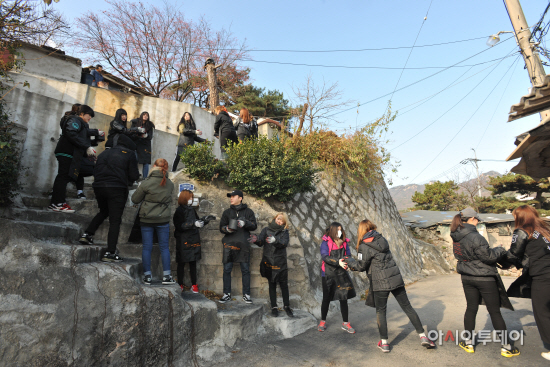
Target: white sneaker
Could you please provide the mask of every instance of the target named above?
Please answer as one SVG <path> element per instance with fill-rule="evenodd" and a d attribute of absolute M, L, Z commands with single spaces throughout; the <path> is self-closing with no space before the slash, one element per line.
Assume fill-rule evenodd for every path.
<path fill-rule="evenodd" d="M 542 351 L 541 356 L 547 360 L 550 360 L 550 352 L 543 352 Z"/>
<path fill-rule="evenodd" d="M 244 302 L 248 304 L 252 304 L 253 303 L 251 298 L 250 295 L 244 294 L 242 298 Z"/>
<path fill-rule="evenodd" d="M 223 297 L 219 300 L 219 303 L 223 303 L 221 304 L 231 301 L 231 295 L 228 293 L 224 293 Z"/>

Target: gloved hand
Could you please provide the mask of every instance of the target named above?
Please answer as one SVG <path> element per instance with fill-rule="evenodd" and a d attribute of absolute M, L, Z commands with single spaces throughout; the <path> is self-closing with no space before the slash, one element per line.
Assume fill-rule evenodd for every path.
<path fill-rule="evenodd" d="M 340 259 L 339 261 L 339 265 L 345 270 L 349 269 L 348 268 L 348 266 L 344 259 Z"/>
<path fill-rule="evenodd" d="M 202 228 L 204 226 L 204 222 L 199 220 L 200 221 L 195 221 L 195 224 L 194 222 L 195 227 L 200 228 Z"/>
<path fill-rule="evenodd" d="M 141 127 L 139 127 L 138 126 L 137 131 L 142 134 L 145 133 L 146 133 L 146 132 L 145 128 Z"/>
<path fill-rule="evenodd" d="M 90 157 L 96 157 L 96 151 L 91 147 L 89 147 L 86 152 L 87 156 Z"/>
<path fill-rule="evenodd" d="M 276 240 L 274 236 L 269 236 L 266 238 L 266 242 L 272 244 L 270 243 L 274 243 Z"/>
<path fill-rule="evenodd" d="M 100 130 L 98 130 L 98 132 L 99 136 L 104 137 L 105 136 L 105 132 Z"/>
<path fill-rule="evenodd" d="M 255 235 L 250 235 L 250 236 L 247 241 L 251 243 L 253 243 L 257 242 L 257 236 Z"/>
<path fill-rule="evenodd" d="M 243 220 L 238 220 L 237 223 L 238 223 L 238 227 L 240 228 L 244 227 L 245 223 L 245 221 Z"/>
<path fill-rule="evenodd" d="M 202 131 L 201 130 L 197 130 L 195 131 L 196 135 L 202 135 Z"/>
<path fill-rule="evenodd" d="M 231 233 L 235 232 L 236 231 L 231 229 L 227 226 L 226 225 L 225 230 L 226 232 Z"/>
<path fill-rule="evenodd" d="M 147 138 L 148 134 L 146 133 L 142 134 L 139 136 L 142 138 Z"/>

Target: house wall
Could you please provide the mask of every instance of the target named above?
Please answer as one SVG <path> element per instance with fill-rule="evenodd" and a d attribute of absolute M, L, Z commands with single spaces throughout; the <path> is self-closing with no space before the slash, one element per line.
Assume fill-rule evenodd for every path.
<path fill-rule="evenodd" d="M 51 54 L 48 50 L 32 45 L 26 45 L 16 50 L 24 55 L 17 57 L 17 59 L 24 60 L 25 64 L 22 71 L 18 72 L 23 76 L 32 76 L 45 77 L 60 81 L 65 81 L 80 82 L 81 76 L 81 60 L 68 56 L 55 54 Z"/>

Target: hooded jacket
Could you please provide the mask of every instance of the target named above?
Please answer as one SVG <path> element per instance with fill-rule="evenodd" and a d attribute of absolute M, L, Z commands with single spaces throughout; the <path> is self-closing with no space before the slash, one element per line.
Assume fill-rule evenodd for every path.
<path fill-rule="evenodd" d="M 214 132 L 215 130 L 214 136 L 218 136 L 221 134 L 226 133 L 224 134 L 236 133 L 236 130 L 234 126 L 231 118 L 227 112 L 223 111 L 221 111 L 216 117 L 214 127 Z"/>
<path fill-rule="evenodd" d="M 201 256 L 200 229 L 195 226 L 195 222 L 199 220 L 199 218 L 194 208 L 188 205 L 180 205 L 176 210 L 173 217 L 174 226 L 175 228 L 174 235 L 176 239 L 176 263 L 182 263 L 200 260 Z"/>
<path fill-rule="evenodd" d="M 352 270 L 361 271 L 366 271 L 372 285 L 372 291 L 390 291 L 405 286 L 403 278 L 390 250 L 387 240 L 379 233 L 375 231 L 370 231 L 365 234 L 359 247 L 359 261 L 348 260 L 348 265 Z"/>
<path fill-rule="evenodd" d="M 351 256 L 349 245 L 349 239 L 345 238 L 340 248 L 331 238 L 331 237 L 324 235 L 320 248 L 322 261 L 322 276 L 325 278 L 327 290 L 332 296 L 332 300 L 345 300 L 353 298 L 356 296 L 355 289 L 347 270 L 343 269 L 339 264 L 339 260 Z"/>
<path fill-rule="evenodd" d="M 224 211 L 220 220 L 220 224 L 219 231 L 225 235 L 222 240 L 224 249 L 223 256 L 223 263 L 236 262 L 250 262 L 250 245 L 248 241 L 250 237 L 250 231 L 254 231 L 257 227 L 256 217 L 253 211 L 244 204 L 232 205 Z M 231 233 L 225 231 L 225 227 L 228 226 L 230 219 L 242 220 L 245 222 L 244 226 Z"/>
<path fill-rule="evenodd" d="M 161 186 L 160 184 L 164 176 L 161 170 L 155 169 L 151 171 L 148 177 L 143 180 L 131 197 L 132 202 L 136 203 L 142 203 L 139 211 L 140 223 L 147 225 L 156 225 L 165 224 L 170 222 L 172 199 L 172 194 L 174 185 L 172 181 L 166 177 L 165 185 Z"/>
<path fill-rule="evenodd" d="M 67 157 L 72 159 L 71 165 L 69 169 L 69 175 L 74 181 L 78 178 L 82 161 L 86 155 L 87 149 L 93 145 L 92 141 L 90 137 L 99 135 L 98 129 L 90 129 L 89 124 L 80 117 L 75 115 L 66 115 L 61 118 L 60 124 L 62 133 L 56 147 L 55 152 L 56 157 L 59 156 Z"/>
<path fill-rule="evenodd" d="M 260 274 L 271 282 L 287 281 L 288 277 L 287 254 L 286 249 L 289 243 L 289 233 L 288 229 L 275 230 L 269 227 L 264 227 L 261 232 L 256 243 L 259 247 L 263 247 L 262 261 L 260 267 Z M 269 236 L 273 236 L 275 239 L 275 243 L 269 243 L 265 241 Z"/>
<path fill-rule="evenodd" d="M 94 180 L 93 187 L 102 187 L 123 188 L 128 189 L 128 186 L 139 178 L 138 166 L 135 151 L 136 147 L 132 140 L 125 135 L 121 135 L 118 140 L 118 144 L 114 147 L 106 150 L 99 154 L 94 171 Z"/>
<path fill-rule="evenodd" d="M 122 121 L 122 115 L 127 115 L 127 112 L 123 109 L 118 109 L 115 114 L 115 117 L 113 121 L 111 121 L 106 144 L 104 146 L 110 148 L 117 144 L 115 141 L 120 133 L 128 136 L 133 140 L 137 139 L 137 128 L 127 128 L 127 121 Z"/>
<path fill-rule="evenodd" d="M 467 277 L 493 277 L 499 274 L 495 263 L 505 256 L 506 252 L 505 248 L 499 247 L 491 248 L 485 238 L 479 234 L 475 226 L 467 223 L 463 223 L 464 227 L 458 227 L 456 231 L 451 233 L 451 237 L 453 240 L 453 250 L 455 257 L 458 261 L 457 266 L 457 272 Z"/>

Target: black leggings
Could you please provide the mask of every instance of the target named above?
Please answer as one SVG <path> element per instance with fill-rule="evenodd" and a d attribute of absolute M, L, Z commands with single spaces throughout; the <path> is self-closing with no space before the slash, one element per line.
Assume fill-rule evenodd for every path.
<path fill-rule="evenodd" d="M 196 285 L 197 283 L 197 269 L 196 265 L 197 265 L 196 261 L 191 261 L 193 262 L 189 262 L 190 270 L 190 274 L 192 285 Z M 178 284 L 180 285 L 184 285 L 183 281 L 184 277 L 184 273 L 185 265 L 187 263 L 178 263 L 177 270 L 177 276 Z"/>
<path fill-rule="evenodd" d="M 181 162 L 180 155 L 183 151 L 184 147 L 180 147 L 178 146 L 175 158 L 173 162 L 172 168 L 172 172 L 175 172 L 177 169 L 179 163 Z"/>
<path fill-rule="evenodd" d="M 288 280 L 286 280 L 278 282 L 281 290 L 283 301 L 284 306 L 287 307 L 289 306 L 289 295 Z M 272 308 L 277 307 L 276 288 L 276 282 L 273 282 L 269 281 L 269 294 Z"/>
<path fill-rule="evenodd" d="M 464 330 L 472 332 L 475 330 L 476 317 L 480 302 L 480 297 L 484 300 L 492 322 L 494 330 L 502 331 L 506 331 L 506 325 L 500 311 L 500 296 L 496 281 L 494 278 L 490 278 L 491 280 L 485 281 L 462 279 L 463 287 L 467 303 L 467 308 L 464 317 Z"/>
<path fill-rule="evenodd" d="M 322 276 L 322 281 L 323 297 L 321 307 L 321 320 L 326 320 L 329 308 L 330 303 L 333 298 L 333 292 L 330 292 L 327 286 L 326 277 Z M 340 300 L 340 305 L 343 322 L 348 322 L 348 305 L 347 300 Z"/>
<path fill-rule="evenodd" d="M 392 293 L 400 306 L 405 313 L 406 314 L 418 333 L 424 333 L 424 329 L 418 315 L 410 303 L 406 292 L 405 287 L 400 287 L 391 291 L 374 291 L 374 298 L 377 316 L 378 326 L 381 339 L 388 339 L 387 318 L 386 319 L 387 301 L 390 293 Z"/>

